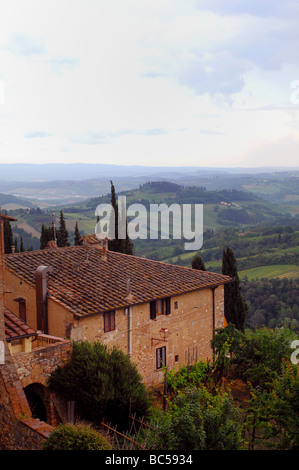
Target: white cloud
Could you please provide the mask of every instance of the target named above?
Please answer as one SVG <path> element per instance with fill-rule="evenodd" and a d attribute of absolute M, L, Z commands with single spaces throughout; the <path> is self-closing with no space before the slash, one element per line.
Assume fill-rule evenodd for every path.
<path fill-rule="evenodd" d="M 0 78 L 5 90 L 5 101 L 0 97 L 0 121 L 1 161 L 80 161 L 174 165 L 193 164 L 221 166 L 263 164 L 258 148 L 273 144 L 282 152 L 284 142 L 289 150 L 289 142 L 297 136 L 298 105 L 291 102 L 291 83 L 299 78 L 298 41 L 298 10 L 294 2 L 263 1 L 229 2 L 190 0 L 141 1 L 135 0 L 51 0 L 11 0 L 7 2 L 0 0 Z M 283 154 L 285 164 L 296 164 L 294 151 Z M 252 151 L 259 155 L 259 161 L 251 158 Z M 280 166 L 278 152 L 274 152 L 275 158 Z"/>

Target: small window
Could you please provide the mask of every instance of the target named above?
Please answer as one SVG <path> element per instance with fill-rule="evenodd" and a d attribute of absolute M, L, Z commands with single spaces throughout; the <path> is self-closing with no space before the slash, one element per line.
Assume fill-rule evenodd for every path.
<path fill-rule="evenodd" d="M 175 363 L 179 362 L 179 355 L 175 355 Z"/>
<path fill-rule="evenodd" d="M 19 297 L 14 299 L 14 301 L 18 303 L 18 314 L 19 318 L 25 322 L 25 324 L 27 320 L 26 309 L 26 299 L 25 299 L 22 297 Z"/>
<path fill-rule="evenodd" d="M 163 367 L 161 366 L 166 366 L 166 346 L 159 348 L 156 349 L 156 369 L 160 369 Z"/>
<path fill-rule="evenodd" d="M 104 332 L 107 332 L 115 330 L 115 311 L 110 311 L 112 312 L 105 312 L 104 315 Z"/>
<path fill-rule="evenodd" d="M 174 304 L 174 309 L 178 309 L 178 301 L 175 301 Z"/>
<path fill-rule="evenodd" d="M 157 315 L 169 315 L 171 312 L 171 299 L 169 296 L 168 298 L 164 298 L 153 301 L 150 302 L 150 317 L 151 319 L 155 319 Z"/>

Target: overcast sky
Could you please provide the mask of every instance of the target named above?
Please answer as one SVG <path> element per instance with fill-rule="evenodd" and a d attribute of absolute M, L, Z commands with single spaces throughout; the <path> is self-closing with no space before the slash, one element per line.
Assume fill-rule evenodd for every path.
<path fill-rule="evenodd" d="M 72 162 L 186 166 L 193 165 L 214 167 L 299 166 L 299 0 L 0 0 L 0 163 L 21 162 L 27 163 Z"/>

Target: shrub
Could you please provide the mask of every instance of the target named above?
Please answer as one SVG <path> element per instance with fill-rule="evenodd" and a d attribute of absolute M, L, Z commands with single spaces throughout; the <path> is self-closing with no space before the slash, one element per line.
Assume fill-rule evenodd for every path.
<path fill-rule="evenodd" d="M 190 386 L 198 387 L 206 381 L 209 376 L 211 372 L 211 367 L 208 363 L 201 361 L 191 365 L 183 365 L 178 371 L 172 370 L 167 371 L 167 382 L 169 390 L 176 392 Z"/>
<path fill-rule="evenodd" d="M 232 399 L 228 394 L 219 391 L 213 394 L 208 391 L 203 385 L 199 390 L 193 387 L 187 388 L 176 396 L 172 403 L 169 403 L 169 410 L 165 413 L 160 413 L 153 422 L 154 431 L 149 431 L 147 437 L 148 448 L 162 450 L 236 450 L 242 448 L 242 442 L 240 430 L 241 423 L 240 421 L 239 410 L 233 403 Z"/>
<path fill-rule="evenodd" d="M 264 328 L 253 330 L 246 330 L 245 333 L 238 331 L 231 323 L 226 328 L 219 330 L 212 342 L 215 348 L 215 365 L 216 371 L 228 371 L 234 377 L 251 382 L 254 387 L 259 386 L 263 388 L 267 388 L 267 384 L 273 380 L 281 373 L 283 359 L 289 359 L 292 351 L 290 347 L 292 340 L 296 337 L 294 332 L 287 328 L 282 328 L 272 329 Z"/>
<path fill-rule="evenodd" d="M 112 351 L 108 351 L 107 347 L 99 342 L 91 343 L 84 341 L 73 344 L 72 352 L 68 362 L 63 366 L 54 370 L 49 379 L 49 386 L 63 395 L 68 400 L 74 400 L 82 418 L 96 423 L 104 419 L 124 429 L 128 424 L 129 409 L 139 417 L 147 416 L 149 405 L 146 388 L 136 367 L 131 361 L 129 357 L 120 350 L 114 347 Z"/>
<path fill-rule="evenodd" d="M 110 450 L 111 447 L 108 441 L 98 432 L 94 430 L 91 426 L 81 424 L 75 425 L 67 424 L 57 426 L 43 445 L 43 450 Z"/>

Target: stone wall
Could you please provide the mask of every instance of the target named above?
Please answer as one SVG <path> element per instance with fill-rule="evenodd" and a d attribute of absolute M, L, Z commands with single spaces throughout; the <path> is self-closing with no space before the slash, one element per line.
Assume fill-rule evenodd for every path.
<path fill-rule="evenodd" d="M 66 359 L 71 348 L 71 341 L 65 341 L 63 342 L 59 342 L 49 345 L 46 347 L 41 347 L 34 349 L 29 353 L 21 352 L 13 355 L 12 358 L 15 364 L 18 375 L 24 388 L 28 385 L 34 383 L 40 383 L 46 386 L 47 385 L 47 381 L 51 373 L 57 366 L 62 365 Z"/>
<path fill-rule="evenodd" d="M 54 428 L 46 423 L 31 417 L 31 412 L 14 364 L 9 353 L 6 350 L 6 363 L 0 366 L 0 450 L 37 450 L 41 449 L 42 444 Z"/>
<path fill-rule="evenodd" d="M 145 303 L 132 306 L 132 346 L 131 359 L 137 366 L 146 384 L 150 385 L 161 382 L 164 370 L 156 368 L 156 360 L 157 348 L 166 347 L 166 364 L 168 368 L 181 368 L 184 364 L 201 360 L 206 361 L 212 358 L 211 340 L 216 329 L 224 326 L 224 287 L 221 285 L 215 289 L 207 288 L 171 297 L 171 315 L 158 315 L 154 320 L 150 320 L 150 303 Z M 78 329 L 77 340 L 100 341 L 110 347 L 115 345 L 128 354 L 129 334 L 128 315 L 124 309 L 115 311 L 115 330 L 104 333 L 104 327 L 103 316 L 97 315 L 83 318 L 72 331 L 73 336 Z M 163 335 L 166 328 L 167 334 Z"/>

